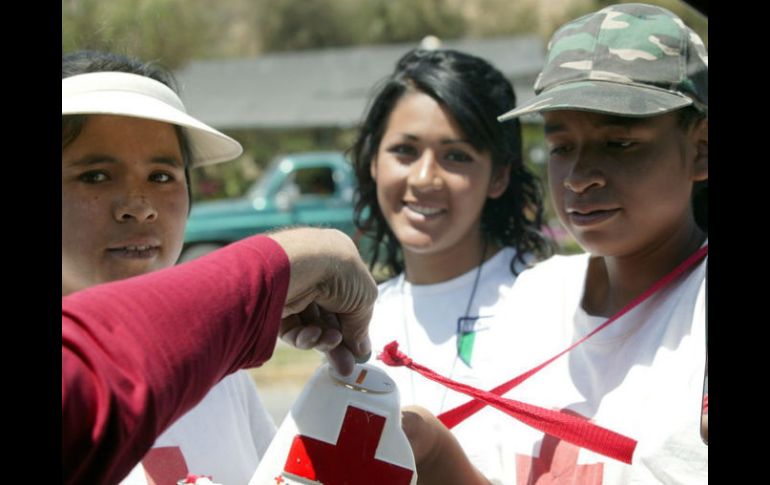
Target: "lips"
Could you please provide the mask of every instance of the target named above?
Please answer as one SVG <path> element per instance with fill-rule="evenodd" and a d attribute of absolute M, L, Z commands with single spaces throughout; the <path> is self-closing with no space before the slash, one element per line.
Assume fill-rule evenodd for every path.
<path fill-rule="evenodd" d="M 426 205 L 417 203 L 413 203 L 405 202 L 404 207 L 410 212 L 417 215 L 422 217 L 427 218 L 433 217 L 446 212 L 446 209 L 432 205 Z"/>
<path fill-rule="evenodd" d="M 110 245 L 107 249 L 107 253 L 114 256 L 131 259 L 143 259 L 152 258 L 158 255 L 161 248 L 160 242 L 155 238 L 138 238 L 135 240 L 115 243 Z"/>
<path fill-rule="evenodd" d="M 150 259 L 156 257 L 160 251 L 160 246 L 127 246 L 125 247 L 111 248 L 107 250 L 108 254 L 121 258 L 132 259 Z"/>
<path fill-rule="evenodd" d="M 579 208 L 567 208 L 567 215 L 571 223 L 576 226 L 588 226 L 601 223 L 611 218 L 615 215 L 620 212 L 621 208 L 612 208 L 602 209 L 596 208 L 583 207 Z"/>
<path fill-rule="evenodd" d="M 125 246 L 121 247 L 111 248 L 108 250 L 115 250 L 136 251 L 145 251 L 156 247 L 158 246 L 146 245 L 131 245 L 129 246 Z"/>

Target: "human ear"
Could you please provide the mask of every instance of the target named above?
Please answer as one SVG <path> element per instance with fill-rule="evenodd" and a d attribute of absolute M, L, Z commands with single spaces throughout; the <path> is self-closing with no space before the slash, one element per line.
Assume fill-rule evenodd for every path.
<path fill-rule="evenodd" d="M 495 199 L 501 196 L 507 188 L 510 180 L 510 165 L 507 165 L 499 169 L 493 170 L 493 172 L 488 191 L 488 198 Z"/>
<path fill-rule="evenodd" d="M 376 157 L 373 157 L 373 158 L 370 163 L 370 173 L 372 180 L 376 182 L 376 180 L 377 166 L 376 168 L 377 162 Z"/>
<path fill-rule="evenodd" d="M 704 118 L 692 129 L 691 136 L 695 146 L 694 167 L 694 181 L 703 181 L 708 180 L 708 118 Z"/>

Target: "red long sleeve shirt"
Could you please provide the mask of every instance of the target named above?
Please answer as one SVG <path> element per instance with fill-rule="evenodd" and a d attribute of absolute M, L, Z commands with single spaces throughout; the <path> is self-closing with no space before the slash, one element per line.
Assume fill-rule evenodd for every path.
<path fill-rule="evenodd" d="M 210 388 L 226 375 L 242 368 L 259 366 L 272 356 L 290 276 L 289 260 L 279 245 L 267 237 L 257 236 L 239 242 L 197 260 L 168 269 L 87 289 L 62 298 L 62 470 L 64 483 L 117 483 L 139 461 L 160 433 L 203 398 Z"/>

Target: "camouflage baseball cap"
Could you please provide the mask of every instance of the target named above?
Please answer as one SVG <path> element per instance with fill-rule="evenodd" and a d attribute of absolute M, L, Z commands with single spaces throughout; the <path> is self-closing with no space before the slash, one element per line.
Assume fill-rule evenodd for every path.
<path fill-rule="evenodd" d="M 517 108 L 498 117 L 499 122 L 530 113 L 557 110 L 581 110 L 622 116 L 641 117 L 660 114 L 692 105 L 703 113 L 707 113 L 708 99 L 708 55 L 702 40 L 675 15 L 666 9 L 644 4 L 621 4 L 611 6 L 572 21 L 557 30 L 549 43 L 546 63 L 535 83 L 536 96 Z"/>

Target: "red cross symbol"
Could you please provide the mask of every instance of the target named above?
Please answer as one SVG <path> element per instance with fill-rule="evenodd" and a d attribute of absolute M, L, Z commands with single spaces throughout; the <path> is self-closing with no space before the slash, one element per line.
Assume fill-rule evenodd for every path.
<path fill-rule="evenodd" d="M 316 481 L 325 485 L 354 484 L 366 483 L 373 485 L 383 484 L 392 485 L 409 485 L 414 471 L 397 465 L 378 460 L 374 457 L 385 422 L 385 417 L 348 405 L 337 441 L 335 445 L 302 435 L 295 436 L 284 468 L 285 472 L 303 478 Z"/>
<path fill-rule="evenodd" d="M 285 482 L 284 479 L 280 476 L 276 476 L 274 479 L 277 485 L 278 484 L 283 484 Z"/>
<path fill-rule="evenodd" d="M 522 455 L 517 455 L 517 485 L 602 485 L 603 475 L 603 463 L 587 465 L 577 465 L 577 459 L 580 448 L 570 443 L 546 434 L 543 439 L 538 458 Z M 562 410 L 563 413 L 578 414 L 568 410 Z"/>
<path fill-rule="evenodd" d="M 142 465 L 144 469 L 148 485 L 176 484 L 180 478 L 186 477 L 188 473 L 186 462 L 180 448 L 177 445 L 172 447 L 159 447 L 150 449 L 142 460 Z"/>

